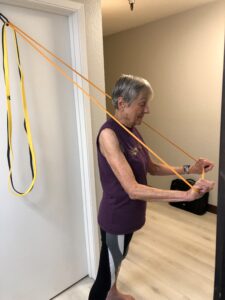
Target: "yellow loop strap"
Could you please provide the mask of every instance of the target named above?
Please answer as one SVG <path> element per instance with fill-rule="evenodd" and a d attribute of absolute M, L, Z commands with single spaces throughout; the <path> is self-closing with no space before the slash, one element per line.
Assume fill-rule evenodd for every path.
<path fill-rule="evenodd" d="M 104 108 L 104 107 L 96 98 L 92 96 L 83 89 L 79 84 L 66 74 L 66 72 L 60 67 L 55 63 L 45 54 L 19 30 L 11 23 L 8 24 L 26 41 L 42 56 L 59 72 L 68 80 L 71 82 L 80 90 L 97 106 L 117 123 L 126 131 L 136 140 L 149 152 L 154 156 L 161 162 L 166 166 L 175 174 L 186 183 L 189 187 L 193 189 L 193 186 L 181 175 L 172 167 L 161 158 L 149 147 L 141 140 L 137 137 L 128 129 L 114 116 Z"/>
<path fill-rule="evenodd" d="M 16 36 L 16 32 L 14 30 L 14 38 L 17 56 L 17 62 L 19 71 L 20 79 L 20 84 L 23 110 L 24 114 L 24 125 L 27 137 L 29 148 L 31 169 L 32 173 L 32 181 L 28 187 L 24 192 L 20 192 L 14 187 L 13 180 L 12 172 L 13 168 L 12 165 L 13 161 L 12 138 L 12 113 L 11 109 L 10 86 L 9 67 L 8 58 L 7 35 L 6 24 L 4 24 L 2 29 L 3 47 L 3 62 L 4 74 L 6 90 L 7 115 L 8 144 L 8 151 L 7 151 L 9 170 L 9 186 L 11 186 L 14 192 L 18 196 L 24 196 L 28 194 L 32 189 L 34 185 L 36 178 L 36 162 L 34 148 L 32 140 L 30 125 L 29 117 L 27 107 L 25 91 L 24 82 L 24 77 L 20 62 L 19 52 L 17 40 Z"/>

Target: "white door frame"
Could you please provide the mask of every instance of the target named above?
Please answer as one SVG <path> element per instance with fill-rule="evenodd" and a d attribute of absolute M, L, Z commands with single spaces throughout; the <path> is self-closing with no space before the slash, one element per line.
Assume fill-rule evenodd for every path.
<path fill-rule="evenodd" d="M 76 114 L 75 118 L 78 134 L 78 141 L 80 164 L 82 188 L 82 195 L 83 207 L 86 245 L 88 268 L 88 275 L 93 278 L 96 276 L 99 253 L 99 248 L 96 210 L 97 212 L 95 183 L 94 164 L 93 160 L 94 156 L 92 144 L 92 135 L 91 112 L 90 102 L 88 99 L 84 99 L 84 95 L 74 86 L 74 95 Z M 85 23 L 84 4 L 68 0 L 0 0 L 1 5 L 2 4 L 17 6 L 28 8 L 36 9 L 53 13 L 58 13 L 69 17 L 69 25 L 71 45 L 72 66 L 84 76 L 88 77 L 87 58 L 86 40 Z M 73 79 L 79 83 L 88 93 L 89 87 L 87 83 L 79 78 L 74 73 Z"/>

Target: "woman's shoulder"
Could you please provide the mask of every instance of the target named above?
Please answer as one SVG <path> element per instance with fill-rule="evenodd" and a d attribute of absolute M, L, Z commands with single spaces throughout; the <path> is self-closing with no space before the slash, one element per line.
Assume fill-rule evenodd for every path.
<path fill-rule="evenodd" d="M 117 129 L 119 125 L 111 118 L 109 118 L 101 127 L 99 131 L 100 132 L 105 129 L 108 128 L 114 130 L 116 130 Z"/>
<path fill-rule="evenodd" d="M 115 135 L 117 131 L 116 126 L 116 122 L 112 119 L 111 118 L 107 120 L 106 121 L 100 128 L 97 136 L 97 146 L 99 142 L 99 138 L 101 134 L 101 137 L 103 132 L 105 133 L 102 135 L 104 135 L 111 132 L 112 134 L 114 131 Z"/>
<path fill-rule="evenodd" d="M 99 134 L 100 135 L 102 131 L 107 131 L 111 130 L 116 134 L 117 138 L 119 134 L 120 135 L 121 128 L 114 120 L 110 118 L 111 119 L 109 119 L 103 124 L 99 130 L 98 136 L 99 138 Z M 110 130 L 105 130 L 108 129 Z"/>

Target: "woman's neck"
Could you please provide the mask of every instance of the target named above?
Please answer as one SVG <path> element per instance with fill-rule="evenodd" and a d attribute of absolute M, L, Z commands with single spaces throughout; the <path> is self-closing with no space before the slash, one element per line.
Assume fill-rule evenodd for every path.
<path fill-rule="evenodd" d="M 130 121 L 130 119 L 129 121 L 127 117 L 122 114 L 117 110 L 115 112 L 115 116 L 117 120 L 125 126 L 129 128 L 135 127 L 134 126 Z"/>

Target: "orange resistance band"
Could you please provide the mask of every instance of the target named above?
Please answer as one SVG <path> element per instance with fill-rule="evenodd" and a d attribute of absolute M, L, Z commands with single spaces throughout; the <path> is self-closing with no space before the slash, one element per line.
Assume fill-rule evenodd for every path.
<path fill-rule="evenodd" d="M 40 50 L 36 45 L 43 49 L 54 57 L 59 61 L 70 69 L 87 82 L 94 87 L 108 98 L 111 99 L 109 95 L 103 91 L 93 83 L 87 79 L 81 74 L 74 69 L 53 53 L 37 42 L 31 37 L 12 23 L 10 22 L 7 24 L 14 30 L 27 42 L 41 55 L 55 68 L 65 77 L 71 82 L 79 89 L 97 106 L 117 123 L 126 131 L 146 149 L 169 169 L 181 179 L 191 188 L 193 188 L 193 186 L 181 175 L 172 167 L 155 153 L 154 151 L 138 138 L 128 129 L 114 116 L 108 111 L 104 107 L 96 98 L 92 96 L 83 89 L 79 84 L 66 74 L 66 72 L 49 58 L 49 57 Z M 192 159 L 196 161 L 196 159 L 191 156 L 185 151 L 174 143 L 170 141 L 170 140 L 166 138 L 169 142 Z M 145 122 L 143 123 L 151 129 L 153 128 Z M 204 171 L 203 169 L 202 177 L 204 177 Z M 165 138 L 161 133 L 160 135 Z M 156 129 L 155 131 L 159 133 Z"/>
<path fill-rule="evenodd" d="M 45 47 L 19 28 L 15 25 L 10 22 L 10 26 L 12 27 L 23 34 L 25 36 L 36 44 L 41 48 L 51 55 L 68 68 L 75 73 L 84 80 L 92 86 L 107 98 L 112 101 L 112 97 L 100 88 L 97 86 L 91 81 L 85 77 L 83 75 L 73 68 L 59 57 Z M 155 132 L 172 145 L 194 161 L 197 161 L 197 159 L 195 158 L 179 146 L 173 142 L 164 135 L 159 131 L 154 128 L 147 123 L 148 122 L 143 121 L 142 123 L 147 127 L 153 131 Z"/>

